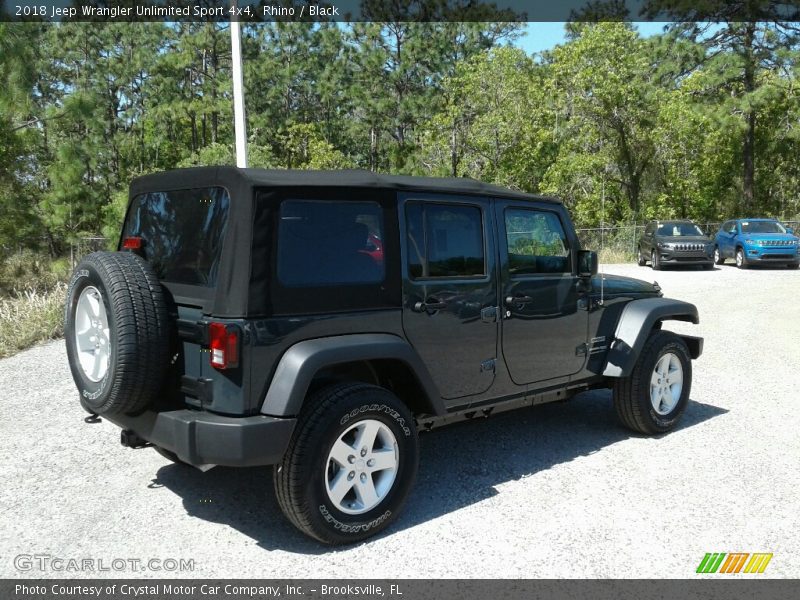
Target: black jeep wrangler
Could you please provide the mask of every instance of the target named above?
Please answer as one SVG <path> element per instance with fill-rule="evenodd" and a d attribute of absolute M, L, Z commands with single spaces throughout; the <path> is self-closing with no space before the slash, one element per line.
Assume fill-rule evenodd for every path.
<path fill-rule="evenodd" d="M 136 178 L 117 250 L 88 255 L 76 268 L 66 302 L 66 345 L 71 369 L 84 409 L 121 426 L 124 446 L 152 447 L 171 460 L 199 467 L 273 465 L 276 496 L 287 517 L 304 533 L 329 544 L 355 542 L 379 532 L 397 517 L 414 481 L 418 460 L 418 433 L 454 421 L 567 398 L 592 388 L 612 388 L 617 413 L 624 426 L 649 435 L 674 429 L 689 401 L 693 359 L 702 353 L 702 339 L 661 330 L 665 319 L 699 322 L 696 306 L 663 297 L 657 285 L 620 277 L 597 277 L 597 254 L 581 249 L 569 216 L 560 202 L 468 180 L 386 176 L 365 172 L 271 171 L 217 167 L 179 170 Z"/>

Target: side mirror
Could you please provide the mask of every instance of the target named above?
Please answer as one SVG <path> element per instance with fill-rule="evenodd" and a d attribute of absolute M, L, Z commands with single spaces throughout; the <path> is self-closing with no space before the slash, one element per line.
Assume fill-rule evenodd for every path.
<path fill-rule="evenodd" d="M 587 250 L 580 250 L 578 253 L 578 276 L 581 278 L 590 278 L 598 273 L 598 257 L 596 252 Z"/>
<path fill-rule="evenodd" d="M 790 227 L 787 227 L 785 228 L 788 234 L 794 234 L 794 229 Z"/>

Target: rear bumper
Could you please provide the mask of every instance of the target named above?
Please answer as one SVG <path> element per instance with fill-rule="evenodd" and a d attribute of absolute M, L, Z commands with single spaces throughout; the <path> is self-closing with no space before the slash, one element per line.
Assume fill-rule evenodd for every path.
<path fill-rule="evenodd" d="M 287 447 L 296 423 L 296 419 L 270 417 L 263 415 L 244 417 L 227 417 L 203 411 L 177 410 L 157 413 L 149 411 L 137 416 L 120 415 L 102 416 L 125 430 L 131 430 L 146 441 L 174 452 L 182 460 L 193 465 L 252 466 L 275 464 L 281 460 Z"/>

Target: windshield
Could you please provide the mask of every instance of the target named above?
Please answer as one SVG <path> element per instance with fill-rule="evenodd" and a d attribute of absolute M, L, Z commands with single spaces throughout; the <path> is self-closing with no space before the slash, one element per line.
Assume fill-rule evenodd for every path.
<path fill-rule="evenodd" d="M 775 221 L 741 221 L 741 228 L 743 233 L 786 233 L 786 231 L 782 225 Z"/>
<path fill-rule="evenodd" d="M 228 216 L 229 198 L 227 191 L 218 187 L 176 191 L 144 193 L 135 197 L 131 203 L 123 231 L 123 237 L 140 237 L 144 240 L 143 255 L 155 270 L 160 279 L 170 282 L 211 287 L 216 284 L 218 265 Z"/>
<path fill-rule="evenodd" d="M 659 227 L 656 234 L 660 236 L 673 237 L 698 236 L 705 236 L 702 230 L 697 226 L 691 223 L 674 223 L 670 224 L 664 224 Z"/>

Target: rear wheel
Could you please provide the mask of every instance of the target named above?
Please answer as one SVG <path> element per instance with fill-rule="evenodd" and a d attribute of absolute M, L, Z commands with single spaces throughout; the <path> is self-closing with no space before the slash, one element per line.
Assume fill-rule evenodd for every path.
<path fill-rule="evenodd" d="M 638 251 L 637 262 L 638 266 L 645 266 L 647 261 L 646 257 L 643 254 L 641 249 L 640 247 Z"/>
<path fill-rule="evenodd" d="M 684 341 L 674 333 L 665 331 L 654 331 L 648 339 L 630 376 L 616 380 L 613 393 L 615 408 L 620 421 L 627 427 L 637 432 L 648 434 L 664 433 L 674 428 L 682 416 L 688 403 L 692 380 L 691 359 L 688 349 Z"/>
<path fill-rule="evenodd" d="M 725 259 L 720 250 L 718 246 L 715 246 L 714 251 L 714 262 L 715 264 L 720 265 L 724 264 L 725 260 Z"/>
<path fill-rule="evenodd" d="M 279 505 L 289 520 L 304 533 L 326 544 L 345 544 L 360 541 L 384 529 L 396 518 L 403 506 L 416 476 L 418 460 L 418 439 L 413 417 L 406 406 L 393 394 L 384 388 L 361 383 L 344 383 L 323 388 L 307 399 L 291 441 L 282 462 L 274 468 L 274 483 Z"/>
<path fill-rule="evenodd" d="M 748 266 L 747 260 L 745 256 L 743 248 L 740 247 L 736 249 L 735 260 L 737 268 L 742 269 L 746 269 Z"/>

